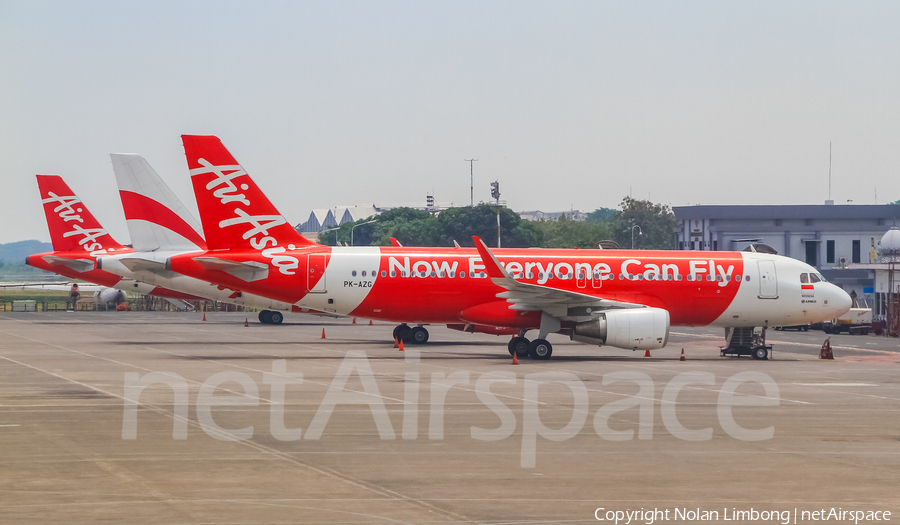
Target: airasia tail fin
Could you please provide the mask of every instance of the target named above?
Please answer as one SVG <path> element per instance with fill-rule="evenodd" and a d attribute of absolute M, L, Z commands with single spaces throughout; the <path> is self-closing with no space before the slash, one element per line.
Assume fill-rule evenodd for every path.
<path fill-rule="evenodd" d="M 54 251 L 59 252 L 71 252 L 76 251 L 95 252 L 126 249 L 122 245 L 115 241 L 98 222 L 82 202 L 67 185 L 59 175 L 36 175 L 37 180 Z"/>
<path fill-rule="evenodd" d="M 206 250 L 206 242 L 200 234 L 200 225 L 143 157 L 135 154 L 111 154 L 114 171 L 134 250 L 138 252 L 165 251 L 189 251 Z"/>
<path fill-rule="evenodd" d="M 188 165 L 206 239 L 209 250 L 261 250 L 277 246 L 285 246 L 289 249 L 316 244 L 300 235 L 278 211 L 224 146 L 218 137 L 212 136 L 182 135 Z"/>

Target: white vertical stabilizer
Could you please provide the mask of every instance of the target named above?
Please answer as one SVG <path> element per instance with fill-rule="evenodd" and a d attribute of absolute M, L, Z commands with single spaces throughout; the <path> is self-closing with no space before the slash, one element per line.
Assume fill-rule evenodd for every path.
<path fill-rule="evenodd" d="M 170 251 L 193 251 L 206 249 L 206 244 L 202 236 L 200 225 L 144 158 L 135 154 L 111 154 L 113 166 L 133 246 L 135 252 Z"/>

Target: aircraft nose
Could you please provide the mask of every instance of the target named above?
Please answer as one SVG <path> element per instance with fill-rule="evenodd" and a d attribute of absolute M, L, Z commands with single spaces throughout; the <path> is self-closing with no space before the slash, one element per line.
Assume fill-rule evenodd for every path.
<path fill-rule="evenodd" d="M 836 286 L 833 286 L 832 302 L 835 312 L 835 316 L 839 316 L 848 312 L 851 308 L 852 304 L 852 300 L 849 294 L 848 294 L 842 289 Z"/>

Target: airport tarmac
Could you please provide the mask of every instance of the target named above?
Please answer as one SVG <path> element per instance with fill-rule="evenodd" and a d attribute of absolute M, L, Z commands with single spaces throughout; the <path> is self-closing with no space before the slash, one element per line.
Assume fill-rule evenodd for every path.
<path fill-rule="evenodd" d="M 669 511 L 652 522 L 770 522 L 813 523 L 812 511 L 890 512 L 894 522 L 900 514 L 900 342 L 875 336 L 832 336 L 835 361 L 818 360 L 823 332 L 768 332 L 775 349 L 772 361 L 720 357 L 721 330 L 673 328 L 668 347 L 643 358 L 643 353 L 581 345 L 551 334 L 555 354 L 549 362 L 523 359 L 513 366 L 505 346 L 508 338 L 430 327 L 431 341 L 422 347 L 393 348 L 392 324 L 292 316 L 281 326 L 265 326 L 242 314 L 173 313 L 60 313 L 0 313 L 0 521 L 4 523 L 164 523 L 168 524 L 381 523 L 587 523 L 642 509 Z M 138 381 L 149 376 L 172 384 L 153 383 L 136 396 Z M 777 519 L 752 519 L 752 512 L 778 512 Z"/>

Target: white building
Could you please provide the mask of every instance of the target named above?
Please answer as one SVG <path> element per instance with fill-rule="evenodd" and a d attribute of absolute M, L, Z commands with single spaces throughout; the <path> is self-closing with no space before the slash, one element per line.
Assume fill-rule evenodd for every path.
<path fill-rule="evenodd" d="M 900 205 L 823 205 L 702 205 L 672 207 L 678 222 L 673 240 L 676 248 L 683 250 L 744 250 L 748 245 L 759 243 L 768 245 L 780 254 L 800 260 L 815 267 L 830 281 L 841 286 L 849 293 L 871 307 L 876 301 L 876 268 L 882 236 L 893 226 L 900 225 Z"/>

